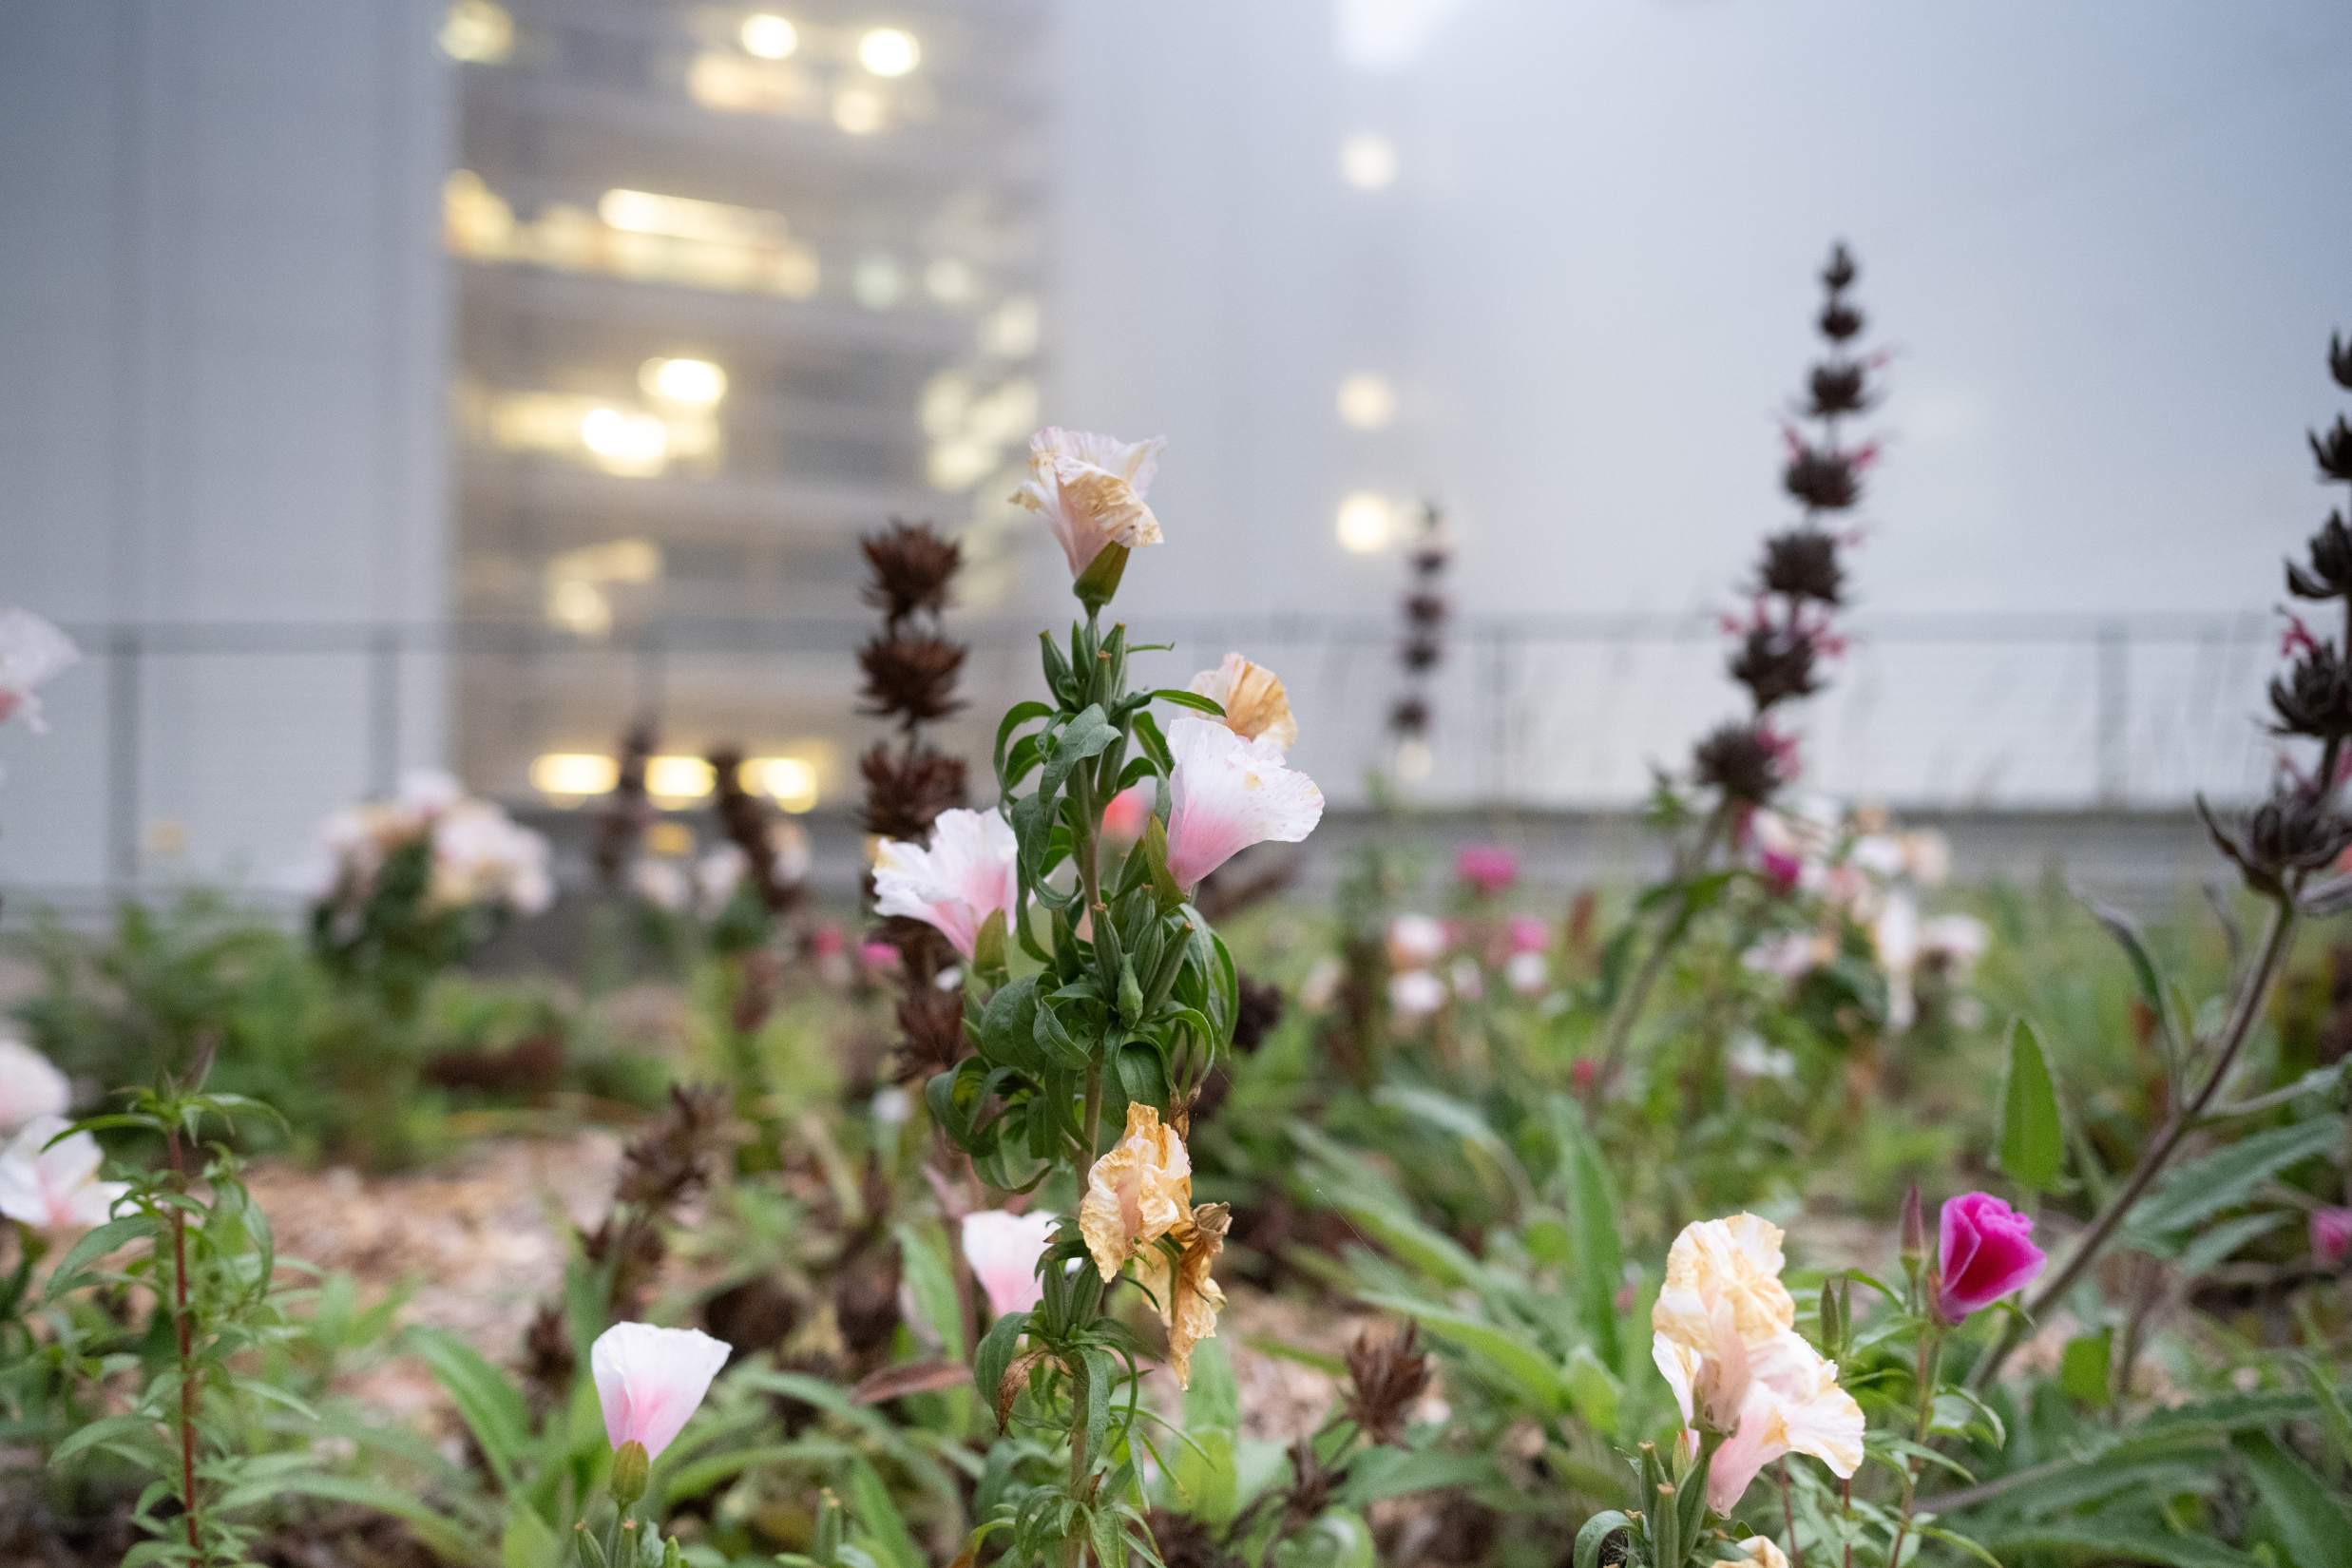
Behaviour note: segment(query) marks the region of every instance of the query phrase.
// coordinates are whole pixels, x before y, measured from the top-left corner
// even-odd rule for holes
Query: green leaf
[[[449,1395],[504,1491],[512,1493],[530,1427],[526,1405],[521,1393],[502,1372],[466,1342],[443,1330],[422,1328],[411,1331],[409,1344]]]
[[[848,1467],[846,1502],[865,1538],[861,1543],[872,1552],[877,1561],[890,1568],[927,1568],[928,1559],[908,1530],[902,1512],[872,1465],[859,1458]]]
[[[2139,1235],[2152,1238],[2182,1231],[2247,1199],[2260,1185],[2285,1170],[2331,1149],[2342,1137],[2343,1118],[2331,1113],[2304,1122],[2258,1133],[2171,1170],[2134,1210],[2129,1227]]]
[[[2018,1554],[2040,1551],[2088,1553],[2096,1559],[2155,1565],[2159,1568],[2263,1568],[2260,1559],[2208,1539],[2170,1534],[2140,1520],[2109,1522],[2095,1520],[2054,1521],[1997,1532],[1982,1543],[2003,1561],[2014,1561]]]
[[[1088,705],[1054,735],[1042,768],[1037,792],[1039,797],[1049,800],[1061,793],[1071,771],[1080,762],[1099,755],[1119,737],[1119,731],[1108,721],[1100,705]]]
[[[1999,1164],[2014,1181],[2031,1193],[2053,1190],[2062,1170],[2065,1143],[2056,1093],[2040,1043],[2031,1024],[2021,1017],[2012,1026],[1999,1150]]]
[[[159,1221],[146,1214],[133,1214],[106,1222],[85,1233],[61,1259],[47,1283],[46,1293],[51,1300],[82,1282],[77,1277],[100,1257],[160,1230]]]
[[[963,1312],[942,1229],[937,1222],[905,1220],[895,1226],[908,1289],[917,1318],[948,1358],[961,1362],[966,1355]]]
[[[1600,1568],[1602,1550],[1608,1539],[1618,1532],[1632,1530],[1634,1520],[1622,1511],[1611,1510],[1593,1515],[1578,1531],[1575,1540],[1573,1555],[1573,1568]]]
[[[1562,1146],[1567,1209],[1578,1253],[1575,1264],[1578,1303],[1588,1331],[1593,1335],[1601,1362],[1615,1372],[1623,1367],[1623,1356],[1616,1297],[1624,1278],[1623,1249],[1616,1219],[1618,1207],[1604,1160],[1584,1121],[1581,1108],[1564,1099],[1555,1102],[1555,1118]]]
[[[2080,1335],[2068,1342],[2061,1352],[2057,1377],[2058,1387],[2077,1402],[2095,1410],[2104,1408],[2111,1401],[2110,1372],[2113,1357],[2113,1329],[2111,1325],[2095,1332]]]
[[[2352,1568],[2352,1512],[2310,1468],[2267,1434],[2242,1436],[2236,1443],[2279,1539],[2296,1568]]]
[[[1221,704],[1211,698],[1189,691],[1164,688],[1155,690],[1150,694],[1153,699],[1191,709],[1213,717],[1223,718],[1226,712]]]
[[[1567,1414],[1576,1408],[1576,1391],[1568,1376],[1539,1345],[1510,1330],[1453,1309],[1419,1302],[1405,1296],[1371,1291],[1363,1297],[1365,1304],[1412,1316],[1439,1339],[1451,1343],[1467,1355],[1471,1367],[1519,1396],[1532,1398],[1550,1414]]]

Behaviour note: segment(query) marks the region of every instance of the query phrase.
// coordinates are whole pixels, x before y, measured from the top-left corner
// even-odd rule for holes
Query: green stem
[[[1071,1453],[1069,1486],[1074,1501],[1086,1501],[1091,1463],[1086,1413],[1090,1400],[1090,1374],[1086,1359],[1081,1355],[1076,1361],[1073,1372],[1073,1402],[1070,1436]],[[1064,1561],[1068,1568],[1082,1568],[1086,1553],[1086,1532],[1082,1529],[1073,1532],[1064,1541]]]
[[[1934,1396],[1940,1373],[1945,1331],[1941,1320],[1930,1316],[1922,1333],[1916,1366],[1917,1390],[1917,1413],[1913,1439],[1915,1445],[1925,1445],[1932,1428]],[[1919,1460],[1915,1454],[1904,1459],[1902,1510],[1888,1557],[1889,1568],[1900,1568],[1902,1549],[1910,1531],[1915,1511]]]
[[[1689,929],[1692,896],[1688,882],[1703,869],[1731,817],[1731,803],[1728,797],[1716,805],[1697,838],[1676,859],[1672,875],[1682,887],[1673,916],[1661,930],[1632,981],[1612,1009],[1588,1100],[1596,1104],[1605,1099],[1651,994]]]

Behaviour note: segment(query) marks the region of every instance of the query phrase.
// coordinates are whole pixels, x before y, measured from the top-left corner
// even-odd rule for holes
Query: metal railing
[[[676,752],[725,741],[812,744],[828,757],[825,807],[849,804],[854,754],[874,733],[855,712],[855,649],[871,632],[866,620],[665,621],[591,642],[541,624],[509,622],[109,624],[70,627],[89,664],[47,693],[53,734],[33,742],[6,738],[0,882],[138,885],[161,860],[271,877],[324,811],[428,762],[452,765],[480,792],[527,800],[528,759],[546,751],[605,750],[631,717],[655,716]],[[1917,809],[2176,810],[2200,792],[2223,800],[2250,796],[2270,766],[2257,710],[2276,631],[2263,616],[1910,614],[1859,618],[1852,649],[1799,717],[1808,782],[1834,794]],[[1552,614],[1461,618],[1429,690],[1435,719],[1418,794],[1434,803],[1539,810],[1622,807],[1642,797],[1654,764],[1678,765],[1698,732],[1739,710],[1712,615]],[[1148,673],[1173,685],[1236,647],[1282,674],[1305,732],[1295,756],[1341,809],[1360,801],[1371,773],[1393,771],[1386,717],[1399,685],[1390,618],[1300,615],[1153,618],[1152,635],[1176,644]],[[971,704],[951,739],[983,758],[993,714],[1036,682],[1036,621],[990,619],[953,625],[972,648],[964,683]]]

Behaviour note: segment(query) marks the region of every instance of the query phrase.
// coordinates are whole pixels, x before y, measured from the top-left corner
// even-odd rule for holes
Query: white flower
[[[1520,950],[1510,955],[1505,964],[1505,982],[1514,992],[1522,996],[1539,995],[1547,988],[1549,982],[1549,967],[1545,953]]]
[[[395,793],[394,803],[420,818],[430,818],[454,807],[465,798],[464,787],[447,771],[435,769],[411,769],[402,775]]]
[[[1685,1228],[1670,1251],[1664,1284],[1654,1309],[1654,1362],[1673,1390],[1685,1420],[1726,1435],[1709,1472],[1707,1501],[1717,1512],[1729,1514],[1762,1466],[1792,1451],[1819,1458],[1841,1477],[1850,1477],[1861,1463],[1864,1419],[1860,1406],[1836,1382],[1837,1369],[1793,1331],[1794,1305],[1780,1278],[1783,1261],[1781,1230],[1750,1214],[1694,1223]]]
[[[1189,691],[1218,702],[1224,710],[1224,724],[1248,740],[1270,736],[1284,753],[1297,741],[1298,729],[1281,679],[1237,652],[1228,654],[1216,668],[1197,674],[1189,684]]]
[[[0,1152],[0,1214],[36,1229],[62,1233],[87,1230],[109,1220],[114,1202],[127,1190],[127,1184],[96,1179],[103,1157],[98,1141],[88,1132],[77,1132],[47,1148],[68,1125],[61,1116],[40,1116],[28,1122]]]
[[[1907,894],[1898,891],[1888,897],[1871,926],[1871,936],[1878,962],[1888,983],[1888,1024],[1897,1031],[1909,1027],[1916,1018],[1916,1001],[1912,982],[1921,955],[1922,934],[1918,907]]]
[[[692,900],[691,878],[679,861],[663,858],[643,858],[637,861],[631,870],[632,887],[639,896],[657,908],[675,913],[686,910]]]
[[[1725,1055],[1725,1064],[1732,1073],[1746,1078],[1783,1080],[1793,1079],[1796,1071],[1796,1060],[1789,1051],[1772,1046],[1753,1032],[1744,1032],[1733,1041]]]
[[[434,903],[452,908],[485,903],[506,905],[524,914],[538,913],[553,900],[553,887],[548,869],[549,848],[544,836],[514,822],[501,807],[487,801],[462,797],[431,812],[433,862],[430,896]]]
[[[999,813],[958,808],[942,813],[935,822],[929,847],[886,839],[878,850],[874,876],[877,912],[918,919],[940,930],[966,959],[973,958],[979,931],[993,912],[1010,914],[1017,892],[1017,839],[1009,824]]]
[[[1988,932],[1982,922],[1966,915],[1946,915],[1926,920],[1921,927],[1920,947],[1923,956],[1942,963],[1954,970],[1966,972],[1980,959],[1988,945]]]
[[[1302,983],[1300,989],[1300,1001],[1310,1011],[1321,1012],[1330,1006],[1336,999],[1345,975],[1345,966],[1335,958],[1328,956],[1317,961]]]
[[[1247,741],[1220,722],[1187,716],[1173,721],[1167,736],[1173,758],[1168,869],[1178,886],[1189,890],[1242,849],[1263,842],[1300,842],[1320,821],[1324,807],[1322,793],[1307,775],[1288,768],[1271,736]]]
[[[11,1036],[0,1036],[0,1133],[8,1133],[39,1118],[62,1117],[71,1105],[71,1086],[66,1075],[29,1043]]]
[[[1742,965],[1752,972],[1774,975],[1789,981],[1798,980],[1826,964],[1831,956],[1826,944],[1817,932],[1797,931],[1765,939],[1749,947],[1742,956]]]
[[[1931,830],[1918,830],[1900,834],[1905,871],[1918,886],[1931,889],[1941,887],[1948,878],[1951,861],[1949,843],[1942,834]]]
[[[1750,1568],[1789,1568],[1789,1559],[1778,1545],[1767,1536],[1755,1535],[1736,1542],[1731,1549],[1734,1555],[1731,1561],[1745,1559]]]
[[[70,639],[45,619],[20,608],[0,610],[0,724],[20,713],[35,734],[47,731],[35,689],[78,660],[80,653]]]
[[[1446,985],[1436,974],[1425,969],[1412,969],[1397,972],[1390,978],[1389,1000],[1392,1011],[1403,1020],[1415,1021],[1430,1016],[1443,1007],[1447,999]]]
[[[1131,548],[1161,542],[1162,530],[1143,498],[1154,477],[1164,437],[1130,444],[1110,436],[1048,428],[1031,436],[1028,476],[1010,499],[1043,515],[1063,548],[1073,578],[1082,575],[1105,546],[1114,543]]]
[[[1425,915],[1408,912],[1396,916],[1390,923],[1387,945],[1392,965],[1400,968],[1426,966],[1435,963],[1444,954],[1448,944],[1447,928],[1444,922]]]
[[[1035,1309],[1042,1296],[1042,1283],[1037,1272],[1038,1261],[1050,1244],[1058,1219],[1049,1212],[1034,1212],[1021,1215],[994,1209],[966,1214],[962,1223],[962,1245],[966,1256],[996,1316]]]
[[[591,1369],[610,1444],[616,1451],[631,1442],[641,1444],[649,1458],[657,1458],[670,1444],[701,1403],[711,1383],[731,1353],[732,1347],[698,1330],[661,1328],[626,1321],[607,1329],[591,1346]]]
[[[1901,875],[1905,868],[1904,845],[1898,837],[1884,833],[1865,833],[1855,840],[1846,855],[1849,863],[1871,876],[1884,880]]]
[[[887,1127],[893,1128],[902,1126],[909,1119],[912,1110],[912,1099],[905,1089],[895,1085],[886,1085],[876,1090],[870,1103],[870,1112],[876,1121]]]

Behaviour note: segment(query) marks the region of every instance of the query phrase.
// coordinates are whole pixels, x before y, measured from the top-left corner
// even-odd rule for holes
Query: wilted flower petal
[[[1104,435],[1048,428],[1031,436],[1028,475],[1010,499],[1043,515],[1062,547],[1073,577],[1080,576],[1107,545],[1116,544],[1132,548],[1162,541],[1158,521],[1144,502],[1165,438],[1128,443]]]
[[[1200,1340],[1213,1337],[1225,1298],[1210,1269],[1222,1247],[1231,1219],[1224,1204],[1202,1204],[1170,1231],[1169,1239],[1178,1244],[1177,1255],[1172,1265],[1162,1246],[1148,1246],[1139,1252],[1138,1278],[1153,1298],[1169,1338],[1169,1363],[1181,1386],[1188,1386],[1191,1353]]]
[[[1188,689],[1219,703],[1224,709],[1224,724],[1245,739],[1271,738],[1284,753],[1296,742],[1298,731],[1282,681],[1270,671],[1233,651],[1214,669],[1196,674]]]
[[[1080,1229],[1103,1280],[1114,1279],[1138,1250],[1158,1239],[1190,1214],[1191,1169],[1188,1151],[1176,1130],[1163,1124],[1157,1107],[1130,1100],[1124,1136],[1092,1166],[1080,1212]]]
[[[1019,846],[1010,825],[997,813],[956,808],[940,813],[928,848],[900,841],[884,841],[878,851],[874,876],[877,910],[882,914],[911,917],[938,928],[966,959],[974,957],[978,932],[992,913],[1003,911],[1009,917],[1017,890],[1015,866]]]
[[[1287,767],[1271,736],[1249,742],[1222,724],[1199,717],[1176,718],[1167,733],[1173,762],[1168,870],[1178,886],[1190,889],[1241,850],[1262,842],[1297,842],[1306,838],[1321,819],[1325,800],[1310,778]]]
[[[655,1459],[672,1443],[702,1401],[712,1381],[731,1354],[732,1347],[698,1330],[662,1328],[626,1321],[610,1327],[595,1340],[591,1349],[591,1368],[610,1444],[617,1450],[633,1441]]]

